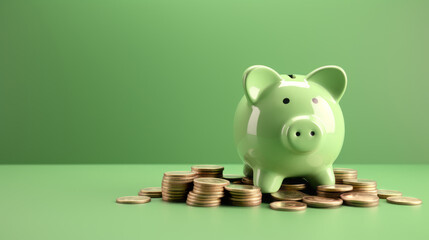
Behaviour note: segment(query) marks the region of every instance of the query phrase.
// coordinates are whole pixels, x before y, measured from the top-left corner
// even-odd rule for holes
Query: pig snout
[[[323,131],[320,124],[314,119],[310,117],[306,116],[299,116],[301,117],[296,117],[287,122],[283,127],[282,134],[282,138],[283,144],[287,147],[299,152],[310,152],[316,150],[322,141],[324,132]]]

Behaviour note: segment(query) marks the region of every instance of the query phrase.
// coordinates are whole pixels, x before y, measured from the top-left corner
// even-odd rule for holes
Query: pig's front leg
[[[315,189],[320,185],[331,185],[335,184],[335,177],[334,175],[332,166],[329,166],[329,167],[320,171],[316,173],[305,177],[306,179],[309,183],[312,188]]]
[[[262,193],[270,193],[277,192],[280,188],[283,181],[284,177],[276,173],[265,170],[259,169],[254,169],[253,174],[253,179],[255,186],[257,186],[261,188]]]

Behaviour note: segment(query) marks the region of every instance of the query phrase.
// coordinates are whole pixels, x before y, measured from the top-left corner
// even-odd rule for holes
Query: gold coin
[[[300,211],[305,210],[307,206],[305,203],[292,201],[278,201],[270,203],[270,208],[274,210],[287,211]]]
[[[124,197],[120,197],[116,199],[117,204],[118,203],[135,204],[140,204],[147,203],[151,201],[151,198],[147,196],[126,196]]]
[[[160,193],[154,193],[140,192],[142,191],[138,192],[138,195],[141,196],[147,196],[153,198],[160,198],[162,195],[161,191]]]
[[[224,167],[219,165],[195,165],[191,167],[192,170],[203,171],[223,171],[224,169]]]
[[[352,185],[336,184],[334,185],[319,185],[317,188],[318,191],[331,192],[345,192],[354,190]]]
[[[194,188],[193,190],[192,188],[192,192],[196,193],[194,194],[205,195],[218,195],[223,196],[224,194],[224,192],[222,191],[207,191]]]
[[[213,186],[225,186],[230,184],[231,183],[227,180],[218,178],[198,178],[194,179],[194,184],[206,185]]]
[[[161,187],[147,187],[149,188],[144,188],[140,190],[140,192],[145,193],[158,193],[160,194],[162,190]]]
[[[162,182],[174,184],[186,184],[193,183],[194,178],[184,179],[174,179],[164,178],[163,177]]]
[[[236,181],[240,180],[244,177],[243,175],[233,174],[223,174],[223,176],[222,177],[227,180],[232,181]]]
[[[194,186],[194,188],[198,188],[202,190],[213,191],[222,191],[224,190],[224,186],[222,185],[204,185],[199,183],[195,183]],[[223,180],[222,178],[221,180]]]
[[[307,204],[308,206],[322,208],[327,208],[332,207],[341,206],[343,202],[343,200],[339,198],[328,198],[317,196],[304,196],[303,198],[303,202]]]
[[[305,195],[304,193],[294,190],[283,190],[273,193],[271,193],[272,198],[276,199],[274,200],[287,201],[300,201]]]
[[[231,192],[238,193],[258,193],[260,192],[260,188],[255,186],[249,185],[229,184],[231,185],[225,186],[225,188],[226,190]]]
[[[376,182],[372,180],[366,179],[343,179],[343,183],[346,184],[356,186],[376,186]]]
[[[378,202],[379,200],[379,199],[376,195],[364,193],[354,192],[347,192],[349,193],[344,193],[340,195],[341,198],[348,203],[358,203],[356,204],[363,203],[371,203]]]
[[[379,205],[379,202],[367,203],[363,203],[349,202],[345,202],[346,205],[358,207],[374,207]]]
[[[192,192],[189,192],[188,197],[192,197],[200,199],[214,199],[214,198],[218,199],[223,197],[223,195],[214,195],[200,194]]]
[[[339,174],[343,174],[341,173],[348,174],[357,174],[357,170],[353,169],[345,168],[334,168],[333,171],[336,175],[337,173]]]
[[[214,203],[220,203],[221,200],[219,198],[205,199],[200,199],[195,197],[189,196],[187,197],[187,201],[198,203],[205,203],[209,204]]]
[[[402,196],[402,193],[398,191],[392,190],[378,189],[380,190],[377,190],[378,197],[382,199],[386,199],[387,197],[396,196]]]
[[[250,198],[262,197],[263,196],[262,193],[257,193],[253,194],[229,194],[231,198],[245,199]]]
[[[408,197],[396,196],[391,196],[393,197],[388,197],[386,198],[387,202],[395,204],[404,205],[418,205],[422,204],[422,200],[417,198]]]
[[[165,171],[164,176],[171,177],[192,177],[196,175],[196,173],[195,172],[187,171],[169,171],[171,172],[166,172]]]

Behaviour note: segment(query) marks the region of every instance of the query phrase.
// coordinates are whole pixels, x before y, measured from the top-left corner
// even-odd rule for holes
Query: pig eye
[[[288,98],[284,98],[283,101],[284,104],[288,104],[290,101],[290,99]]]
[[[312,102],[315,104],[319,103],[318,102],[318,99],[316,98],[312,98]]]

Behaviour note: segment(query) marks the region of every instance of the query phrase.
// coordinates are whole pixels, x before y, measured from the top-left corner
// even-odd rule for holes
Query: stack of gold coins
[[[192,172],[195,172],[196,174],[196,178],[208,177],[211,178],[222,178],[224,168],[223,166],[215,165],[195,165],[191,167]]]
[[[285,178],[283,182],[280,189],[283,190],[305,190],[307,186],[305,180],[301,178]]]
[[[273,201],[300,201],[302,200],[304,196],[306,196],[308,195],[304,193],[296,190],[280,190],[280,191],[273,193],[271,193],[271,197]]]
[[[249,185],[253,185],[253,178],[249,177],[243,177],[241,181],[243,184]]]
[[[162,196],[162,188],[160,187],[149,187],[147,188],[141,189],[139,193],[137,194],[140,196],[147,196],[153,198],[161,198]]]
[[[162,181],[162,198],[164,201],[175,202],[182,202],[186,201],[187,196],[188,192],[192,189],[194,179],[196,175],[194,172],[186,171],[174,171],[165,173]]]
[[[241,181],[244,176],[236,174],[223,174],[223,179],[227,179],[226,180],[230,181],[230,183],[234,184],[238,184],[242,183]]]
[[[232,185],[230,185],[226,186],[228,201],[231,205],[236,206],[251,207],[260,205],[262,201],[262,194],[260,188],[255,186],[249,185],[230,184]]]
[[[348,179],[343,181],[345,185],[346,184],[351,185],[353,186],[353,190],[354,192],[358,192],[376,195],[376,197],[378,192],[377,189],[377,185],[375,181],[366,179]]]
[[[364,193],[354,192],[349,192],[341,195],[341,197],[347,205],[349,205],[359,207],[369,207],[378,206],[379,202],[379,198],[376,195]]]
[[[231,184],[228,180],[217,178],[195,178],[194,181],[194,186],[192,191],[188,195],[186,203],[191,206],[206,207],[210,207],[219,206],[221,203],[221,199],[224,195],[224,186]]]
[[[319,185],[317,188],[317,196],[329,198],[340,198],[340,195],[347,192],[351,192],[353,190],[353,186],[352,185],[336,184],[334,185]]]
[[[336,184],[343,184],[343,180],[353,179],[357,179],[357,170],[345,168],[334,168],[333,170],[334,172]]]

